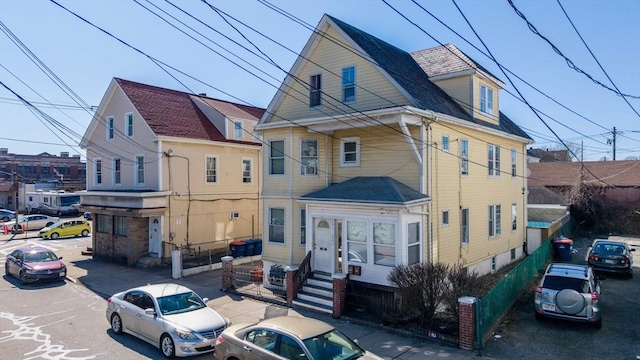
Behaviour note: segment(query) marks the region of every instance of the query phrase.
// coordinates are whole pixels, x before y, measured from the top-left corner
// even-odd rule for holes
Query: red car
[[[54,252],[47,248],[36,246],[19,248],[7,255],[5,266],[5,276],[13,275],[18,278],[22,284],[41,281],[64,281],[65,279],[67,270],[65,265],[60,261],[62,257],[59,258]]]

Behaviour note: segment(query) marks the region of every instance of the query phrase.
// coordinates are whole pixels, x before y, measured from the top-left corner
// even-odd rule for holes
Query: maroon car
[[[18,278],[22,284],[41,281],[64,281],[66,276],[66,266],[60,261],[62,258],[58,258],[54,252],[47,248],[36,246],[19,248],[7,255],[5,266],[5,276],[13,275]]]

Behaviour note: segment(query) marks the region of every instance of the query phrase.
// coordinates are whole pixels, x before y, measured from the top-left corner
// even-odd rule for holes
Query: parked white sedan
[[[128,333],[153,345],[159,347],[165,357],[197,355],[208,352],[213,351],[217,336],[230,325],[230,321],[206,305],[207,298],[203,299],[190,289],[181,285],[170,283],[143,286],[115,294],[107,300],[106,316],[111,325],[111,329],[115,334]]]
[[[39,214],[33,214],[29,215],[19,215],[17,224],[21,228],[17,228],[15,219],[7,222],[5,224],[11,232],[16,230],[21,231],[25,229],[28,231],[35,230],[39,230],[43,228],[51,225],[59,221],[59,219],[47,215]]]

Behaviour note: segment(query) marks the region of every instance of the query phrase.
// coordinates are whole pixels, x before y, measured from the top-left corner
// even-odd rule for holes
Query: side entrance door
[[[155,257],[161,257],[162,246],[161,227],[161,218],[158,216],[153,216],[149,218],[149,254]]]
[[[320,219],[316,218],[314,221],[314,236],[313,259],[314,261],[312,270],[324,272],[331,274],[333,269],[333,253],[334,255],[333,246],[333,221],[329,219]]]

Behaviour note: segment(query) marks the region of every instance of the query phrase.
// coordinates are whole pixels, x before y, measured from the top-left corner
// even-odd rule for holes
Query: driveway
[[[635,272],[633,279],[626,279],[620,276],[608,275],[602,283],[602,306],[603,326],[600,331],[586,324],[555,320],[535,321],[533,300],[537,281],[530,286],[516,302],[495,333],[493,339],[486,344],[483,355],[498,359],[632,359],[640,355],[640,246],[635,246],[634,258]],[[575,238],[572,263],[584,264],[588,248],[593,238]],[[627,238],[628,243],[640,245],[640,239]]]

